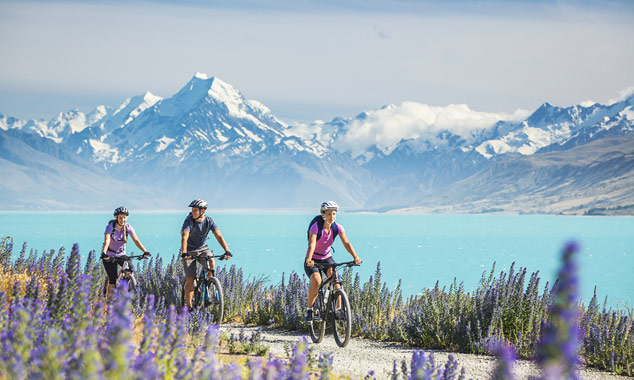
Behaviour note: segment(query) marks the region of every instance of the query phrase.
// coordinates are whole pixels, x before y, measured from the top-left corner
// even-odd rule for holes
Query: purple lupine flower
[[[515,354],[512,346],[502,341],[497,341],[491,344],[488,351],[492,352],[497,358],[497,363],[492,376],[492,380],[510,380],[514,379],[513,373],[512,369],[515,361]]]
[[[454,380],[456,377],[457,373],[458,363],[456,359],[455,359],[453,355],[449,354],[447,362],[445,364],[444,369],[442,373],[441,380]]]
[[[436,368],[432,355],[426,356],[426,351],[421,350],[412,352],[410,375],[409,380],[431,380]]]
[[[307,380],[310,374],[308,365],[309,359],[308,341],[306,337],[302,337],[294,346],[292,350],[293,352],[290,364],[290,375],[289,379],[296,380]]]
[[[334,354],[330,353],[322,353],[319,355],[318,366],[321,380],[326,380],[330,378],[332,372],[332,368],[334,359]]]
[[[558,278],[553,290],[553,303],[551,307],[551,319],[545,326],[543,336],[539,344],[537,360],[542,369],[542,380],[552,380],[564,378],[577,379],[578,353],[578,316],[576,303],[578,295],[578,287],[577,268],[575,258],[579,248],[575,242],[567,243],[563,252],[562,266],[558,274]]]
[[[263,365],[263,361],[260,359],[247,359],[246,363],[249,370],[249,374],[248,379],[251,380],[259,380],[263,378],[264,374]]]

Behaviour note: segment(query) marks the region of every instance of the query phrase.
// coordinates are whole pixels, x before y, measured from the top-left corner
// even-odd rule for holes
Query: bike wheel
[[[224,296],[222,287],[219,280],[215,277],[211,277],[208,281],[206,292],[207,298],[205,301],[207,312],[214,315],[214,321],[218,326],[222,323],[224,315]]]
[[[332,320],[334,336],[336,342],[339,347],[346,347],[349,342],[351,334],[351,313],[348,298],[344,290],[342,289],[336,289],[333,295],[330,313]],[[341,309],[337,311],[336,306],[340,301]]]
[[[326,326],[326,303],[325,305],[323,294],[319,293],[313,305],[313,319],[312,323],[308,323],[308,327],[312,342],[314,343],[319,343],[322,341],[325,334]]]
[[[202,290],[198,280],[196,279],[195,278],[193,285],[192,309],[196,309],[202,304],[201,300]]]
[[[128,280],[128,291],[131,292],[135,290],[137,286],[137,281],[135,277],[134,273],[130,273],[127,280]]]
[[[185,299],[185,282],[183,282],[182,288],[180,302],[181,300],[181,308],[185,307],[186,306]]]

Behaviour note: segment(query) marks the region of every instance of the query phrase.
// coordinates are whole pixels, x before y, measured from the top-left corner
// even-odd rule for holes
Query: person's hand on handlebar
[[[193,257],[187,252],[183,252],[185,253],[181,253],[181,258],[187,259],[191,259]]]
[[[358,256],[355,256],[354,259],[354,263],[355,265],[359,265],[363,262],[362,261]]]
[[[227,260],[232,257],[232,255],[230,251],[226,251],[221,259],[221,260],[225,260],[225,259]]]
[[[147,252],[147,251],[143,253],[143,258],[146,259],[150,257],[151,256],[150,252]]]

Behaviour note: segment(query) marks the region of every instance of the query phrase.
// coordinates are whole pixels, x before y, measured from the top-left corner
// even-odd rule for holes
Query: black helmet
[[[115,209],[113,214],[115,217],[120,214],[123,214],[127,216],[129,215],[129,213],[128,209],[122,206]]]
[[[194,207],[204,209],[206,209],[208,205],[206,201],[201,199],[195,199],[190,203],[188,207]]]

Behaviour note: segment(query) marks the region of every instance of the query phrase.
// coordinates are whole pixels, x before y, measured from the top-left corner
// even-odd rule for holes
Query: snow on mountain
[[[0,114],[0,129],[7,131],[7,130],[12,129],[21,129],[24,124],[26,124],[26,121],[12,117]]]
[[[258,102],[247,100],[233,87],[217,78],[198,73],[172,97],[157,101],[128,123],[117,128],[109,134],[105,134],[91,145],[97,161],[106,160],[113,164],[129,161],[150,161],[157,153],[172,158],[178,162],[203,155],[212,156],[218,163],[229,157],[254,155],[272,146],[283,143],[296,150],[305,150],[317,155],[325,153],[325,148],[316,143],[305,144],[301,141],[289,140],[289,136],[284,132],[288,126],[273,115],[270,110]],[[99,154],[112,149],[117,149],[119,153],[109,155]]]
[[[603,137],[623,135],[634,130],[634,98],[630,96],[608,106],[592,103],[564,108],[545,103],[532,114],[520,110],[510,114],[478,112],[465,105],[431,106],[414,102],[406,102],[363,112],[352,118],[336,118],[328,122],[318,121],[308,124],[288,125],[275,117],[268,108],[259,102],[246,99],[237,89],[216,77],[196,73],[176,94],[166,99],[147,93],[127,99],[118,107],[100,106],[86,115],[75,109],[59,114],[48,122],[34,120],[26,121],[0,115],[0,131],[7,134],[7,140],[19,139],[32,148],[62,161],[97,170],[121,181],[120,186],[152,186],[165,191],[173,199],[203,197],[224,207],[296,207],[330,198],[349,208],[404,207],[419,201],[420,194],[437,191],[482,171],[508,156],[536,156],[548,150],[567,150]],[[59,162],[56,168],[71,168]],[[12,173],[20,166],[13,162]],[[36,163],[29,163],[31,171]]]
[[[627,121],[628,110],[632,104],[632,96],[610,106],[606,106],[596,103],[585,106],[578,105],[565,108],[557,107],[545,103],[515,129],[499,136],[485,141],[476,147],[476,151],[488,158],[497,155],[508,153],[518,153],[524,155],[531,155],[540,150],[548,147],[552,150],[558,146],[565,146],[569,140],[583,136],[583,143],[587,143],[592,139],[592,135],[611,128],[616,125],[620,125],[624,117]],[[619,130],[621,134],[624,130]]]

